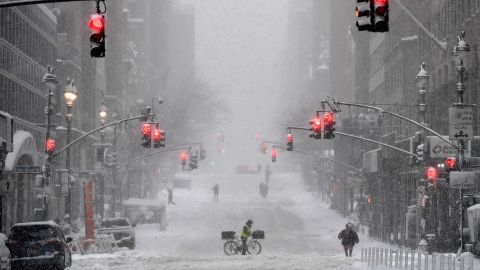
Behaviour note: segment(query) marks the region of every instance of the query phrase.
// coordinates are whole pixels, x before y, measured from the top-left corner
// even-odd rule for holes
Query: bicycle
[[[236,236],[235,239],[231,239],[227,240],[226,241],[224,245],[224,251],[226,255],[235,255],[241,253],[243,244],[240,237]],[[247,241],[247,253],[251,255],[256,255],[260,254],[262,247],[260,243],[256,239],[250,238]]]

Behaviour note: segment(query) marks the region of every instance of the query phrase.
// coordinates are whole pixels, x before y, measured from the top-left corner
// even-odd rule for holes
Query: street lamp
[[[419,106],[420,114],[420,121],[422,125],[425,125],[426,101],[426,95],[429,82],[429,75],[427,71],[425,69],[425,62],[423,62],[420,67],[420,70],[416,76],[416,81],[418,89],[418,92],[420,96],[420,102]]]
[[[154,100],[157,99],[158,99],[158,104],[162,104],[164,101],[164,99],[158,96],[154,96],[156,97],[152,97],[151,101],[152,105],[151,108],[154,113]],[[154,119],[154,115],[152,115],[152,122]]]
[[[73,116],[72,112],[72,108],[74,103],[77,98],[77,89],[75,86],[74,80],[70,80],[64,91],[64,95],[67,107],[66,122],[67,120],[67,128],[66,145],[70,144],[71,137],[72,121]],[[70,223],[72,220],[72,208],[71,203],[72,195],[70,179],[70,148],[67,148],[66,159],[67,180],[68,186],[68,194],[65,203],[65,208],[67,212],[70,216]]]
[[[459,104],[463,104],[463,94],[465,90],[464,80],[465,80],[464,74],[465,72],[465,63],[470,52],[470,45],[464,40],[465,36],[465,31],[461,31],[460,35],[457,38],[457,44],[451,54],[456,58],[457,64],[456,69],[459,74],[459,78],[460,80],[457,84],[456,90],[458,94],[459,100]]]

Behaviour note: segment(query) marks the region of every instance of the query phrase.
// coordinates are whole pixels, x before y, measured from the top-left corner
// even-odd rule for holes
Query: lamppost
[[[426,95],[429,82],[429,75],[427,71],[425,69],[426,66],[424,62],[420,65],[420,70],[416,76],[416,81],[418,89],[418,93],[420,96],[419,110],[420,112],[420,123],[425,126],[426,118]]]
[[[71,137],[72,121],[73,116],[72,112],[72,108],[77,97],[77,88],[76,88],[73,80],[70,80],[64,91],[64,97],[66,102],[67,108],[66,120],[67,122],[67,128],[66,145],[70,144]],[[70,223],[72,220],[72,202],[71,204],[72,195],[70,179],[70,148],[68,148],[66,154],[66,167],[67,173],[68,193],[65,204],[65,208],[66,212],[70,215]]]
[[[51,100],[53,96],[57,86],[58,81],[57,81],[56,77],[53,73],[53,67],[48,65],[47,71],[42,80],[47,88],[47,105],[45,109],[46,121],[46,130],[45,143],[51,139],[51,124],[52,104]],[[45,157],[46,155],[45,162],[44,177],[48,186],[50,184],[51,168],[52,161],[45,145]],[[45,217],[48,217],[48,211],[49,211],[47,202],[44,200],[45,213]]]
[[[158,96],[154,96],[156,97],[152,97],[151,102],[152,103],[151,106],[152,104],[151,108],[154,113],[154,100],[158,99],[158,104],[162,104],[164,101],[164,99]],[[152,122],[154,119],[154,115],[152,115]]]
[[[104,125],[106,122],[108,114],[108,110],[106,106],[105,107],[105,102],[103,99],[102,102],[99,108],[99,112],[98,113],[99,119],[102,125]],[[106,131],[102,130],[100,132],[101,143],[103,143],[104,142],[105,132]]]
[[[454,56],[457,63],[456,69],[458,73],[459,77],[459,81],[456,86],[456,91],[458,95],[458,103],[454,103],[453,106],[457,106],[464,107],[464,99],[463,95],[465,91],[465,61],[466,61],[470,51],[470,45],[464,40],[465,36],[465,31],[461,31],[460,35],[457,38],[457,44],[452,52],[453,57]],[[463,138],[458,139],[458,159],[459,169],[463,172],[465,158],[464,154],[465,142]],[[460,251],[463,252],[463,221],[464,217],[463,212],[463,190],[464,189],[460,188],[460,236],[461,244]]]

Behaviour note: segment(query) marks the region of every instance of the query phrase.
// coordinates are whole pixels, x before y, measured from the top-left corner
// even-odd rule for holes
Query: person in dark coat
[[[214,193],[214,202],[218,202],[219,192],[219,185],[217,184],[216,183],[212,189]]]
[[[353,229],[353,224],[351,223],[347,223],[346,225],[346,229],[343,230],[339,233],[338,238],[341,242],[344,248],[345,254],[348,258],[349,255],[351,258],[352,254],[353,248],[355,244],[359,243],[359,239],[357,234]]]
[[[175,203],[173,201],[173,193],[172,189],[168,188],[168,204],[172,204],[175,205]]]

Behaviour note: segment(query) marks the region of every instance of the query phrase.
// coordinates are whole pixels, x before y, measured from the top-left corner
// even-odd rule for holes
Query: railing
[[[105,235],[99,234],[101,235],[97,235],[95,240],[86,240],[81,237],[74,237],[71,242],[67,244],[70,249],[72,254],[84,255],[94,253],[110,253],[110,254],[119,249],[116,241],[113,235]]]
[[[367,269],[393,269],[416,270],[473,270],[480,269],[480,262],[474,259],[473,256],[461,256],[457,258],[454,254],[435,253],[430,254],[407,249],[395,249],[372,247],[361,248],[361,261],[367,264]]]

